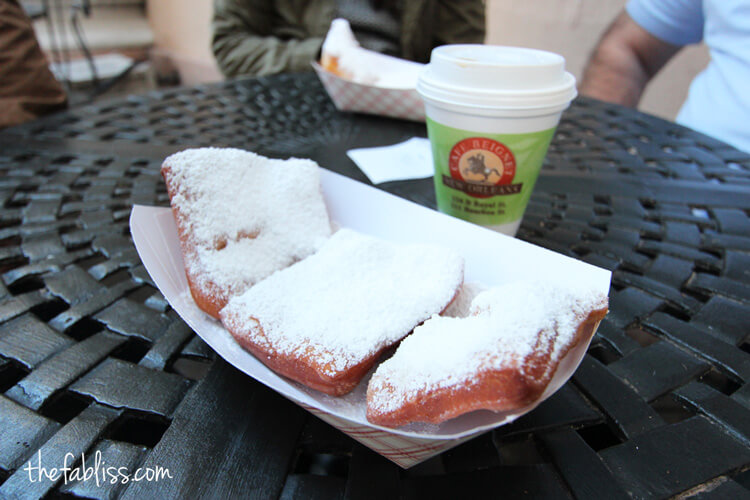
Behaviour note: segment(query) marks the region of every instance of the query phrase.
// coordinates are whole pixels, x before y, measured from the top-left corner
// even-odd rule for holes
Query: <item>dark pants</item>
[[[48,63],[38,44],[30,19],[16,0],[0,0],[0,128],[25,122],[65,107],[67,100],[65,91],[48,68]]]

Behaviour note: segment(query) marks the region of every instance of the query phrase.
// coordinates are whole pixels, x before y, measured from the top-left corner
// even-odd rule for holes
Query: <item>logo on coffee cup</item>
[[[443,175],[443,183],[448,187],[462,191],[471,196],[479,198],[486,198],[491,196],[516,194],[521,192],[522,183],[512,184],[516,171],[516,162],[513,153],[503,144],[493,139],[478,137],[471,137],[454,144],[449,156],[449,164],[450,176]]]

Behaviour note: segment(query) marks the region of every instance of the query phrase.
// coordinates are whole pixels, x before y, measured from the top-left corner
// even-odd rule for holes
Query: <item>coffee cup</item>
[[[435,170],[434,179],[438,209],[443,212],[512,236],[517,232],[547,151],[562,114],[576,95],[575,78],[565,70],[565,61],[562,56],[550,52],[526,48],[484,45],[446,45],[433,49],[429,63],[420,74],[416,89],[424,100],[428,135],[432,148]]]

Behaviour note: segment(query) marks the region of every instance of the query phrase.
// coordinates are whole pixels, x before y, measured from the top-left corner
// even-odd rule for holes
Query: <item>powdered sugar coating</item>
[[[188,273],[200,288],[212,283],[226,296],[241,292],[272,273],[310,255],[322,246],[331,233],[330,223],[320,189],[319,168],[315,162],[301,159],[275,160],[242,150],[229,148],[200,148],[183,151],[167,157],[164,164],[170,170],[168,183],[172,187],[170,203],[178,208],[179,223],[189,236],[191,245],[186,264]]]
[[[352,48],[359,48],[360,45],[351,29],[350,23],[345,19],[341,18],[337,18],[332,21],[321,49],[324,54],[336,57],[341,57],[344,52]]]
[[[362,48],[352,32],[350,24],[346,19],[337,18],[333,20],[322,46],[321,53],[324,66],[328,60],[335,59],[338,71],[346,78],[354,82],[366,84],[374,84],[378,79],[378,75],[366,57],[362,56],[369,51]]]
[[[403,341],[394,355],[379,366],[372,378],[368,390],[368,405],[372,410],[382,413],[394,411],[408,402],[437,389],[470,385],[480,372],[518,367],[523,374],[523,360],[537,349],[550,349],[551,355],[548,371],[556,365],[564,349],[570,346],[580,322],[592,311],[607,307],[607,298],[593,289],[581,286],[536,282],[510,284],[489,289],[477,295],[472,302],[468,317],[461,318],[434,316],[416,329],[413,334]]]
[[[488,287],[480,283],[472,282],[465,282],[462,285],[457,295],[451,304],[442,314],[442,316],[453,317],[464,317],[469,315],[472,303],[475,297],[480,293],[488,289]]]
[[[418,324],[446,307],[455,294],[463,279],[463,259],[454,250],[426,245],[400,245],[343,229],[334,234],[318,253],[266,279],[239,296],[232,298],[221,312],[222,320],[230,331],[249,332],[255,342],[264,346],[269,352],[289,356],[307,357],[328,376],[333,376],[359,363],[404,337]],[[262,335],[257,331],[255,319],[261,325]]]

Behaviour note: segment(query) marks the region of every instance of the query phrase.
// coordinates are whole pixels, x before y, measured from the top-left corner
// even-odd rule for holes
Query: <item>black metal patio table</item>
[[[577,99],[563,117],[517,237],[613,271],[609,313],[573,379],[541,407],[512,424],[488,433],[405,471],[223,362],[172,311],[140,262],[129,235],[128,220],[132,204],[168,205],[158,166],[166,154],[192,146],[234,146],[276,157],[311,157],[327,168],[368,183],[344,152],[354,147],[391,144],[426,133],[423,124],[337,112],[312,73],[165,90],[78,109],[0,132],[0,497],[193,498],[205,497],[371,498],[663,498],[677,495],[704,498],[749,498],[750,482],[750,156],[713,139],[652,116],[585,98]],[[135,470],[167,469],[171,477],[115,484],[40,478],[37,466],[62,467],[67,453],[69,466],[85,457],[90,467],[98,454],[107,466]],[[431,180],[386,183],[377,187],[432,208],[435,203]]]

